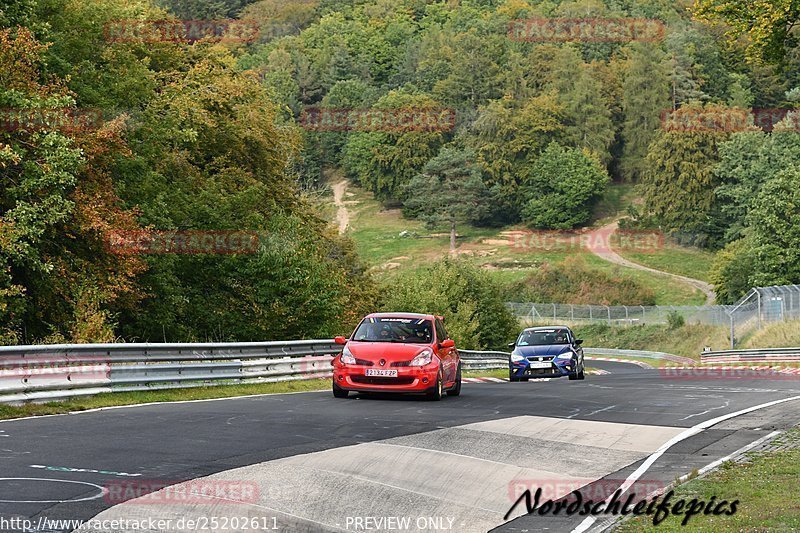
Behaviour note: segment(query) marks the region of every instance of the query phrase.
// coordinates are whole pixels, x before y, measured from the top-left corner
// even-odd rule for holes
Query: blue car
[[[527,381],[531,378],[547,378],[567,376],[571,380],[583,380],[585,376],[585,371],[583,350],[580,346],[583,341],[575,338],[574,333],[567,326],[530,327],[522,331],[516,341],[508,345],[513,349],[509,359],[509,380],[513,382],[522,381]]]

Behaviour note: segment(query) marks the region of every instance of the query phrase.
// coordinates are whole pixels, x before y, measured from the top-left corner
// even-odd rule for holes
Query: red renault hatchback
[[[459,396],[461,389],[461,362],[453,340],[448,338],[441,316],[410,313],[374,313],[365,317],[350,338],[336,337],[334,342],[344,345],[342,352],[333,359],[333,395],[337,398],[346,398],[350,392],[388,392],[423,393],[433,400],[440,400],[446,391],[449,396]]]

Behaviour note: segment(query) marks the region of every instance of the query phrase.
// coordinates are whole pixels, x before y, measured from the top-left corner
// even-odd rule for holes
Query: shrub
[[[510,284],[506,289],[506,300],[544,303],[553,302],[571,304],[623,305],[655,305],[655,292],[630,278],[589,268],[581,257],[572,257],[559,264],[544,263],[538,270],[534,271],[523,280]]]
[[[389,311],[430,313],[444,316],[446,328],[459,347],[466,349],[500,349],[517,334],[518,323],[501,298],[501,290],[485,272],[460,260],[444,259],[439,262],[402,275],[391,282],[391,287],[384,290],[383,309]]]
[[[685,320],[683,316],[676,311],[670,311],[667,316],[667,320],[668,326],[670,330],[674,330],[683,327],[685,324]]]

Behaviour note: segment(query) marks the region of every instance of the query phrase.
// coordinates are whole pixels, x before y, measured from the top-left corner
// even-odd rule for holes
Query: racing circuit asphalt
[[[501,518],[514,501],[517,487],[536,485],[618,485],[664,443],[699,423],[754,406],[800,395],[800,379],[676,379],[630,364],[592,361],[589,365],[610,371],[609,375],[587,376],[586,381],[551,380],[542,382],[465,384],[461,395],[432,403],[416,397],[372,396],[336,400],[329,391],[114,408],[90,412],[0,422],[0,518],[69,519],[148,517],[163,518],[208,515],[274,516],[278,531],[355,531],[347,516],[437,516],[454,518],[447,531],[572,531],[584,518],[523,515],[506,522]],[[652,484],[667,483],[771,433],[800,423],[800,400],[793,400],[723,421],[670,447],[640,478]],[[221,502],[137,504],[137,499],[121,504],[101,495],[101,488],[127,480],[158,480],[174,483],[207,476],[220,482],[243,481],[259,485],[258,498],[246,503]],[[525,512],[522,505],[512,516]]]

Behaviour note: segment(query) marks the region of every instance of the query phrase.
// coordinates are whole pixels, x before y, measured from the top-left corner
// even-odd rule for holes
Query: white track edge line
[[[732,418],[758,410],[791,401],[800,399],[800,395],[792,397],[776,400],[717,417],[698,424],[689,428],[668,441],[646,459],[620,486],[618,490],[621,490],[620,495],[625,493],[631,485],[641,477],[657,459],[661,457],[670,447],[719,423]],[[582,533],[588,530],[596,521],[595,517],[589,516],[575,528],[571,533]],[[610,497],[604,501],[609,502]]]

